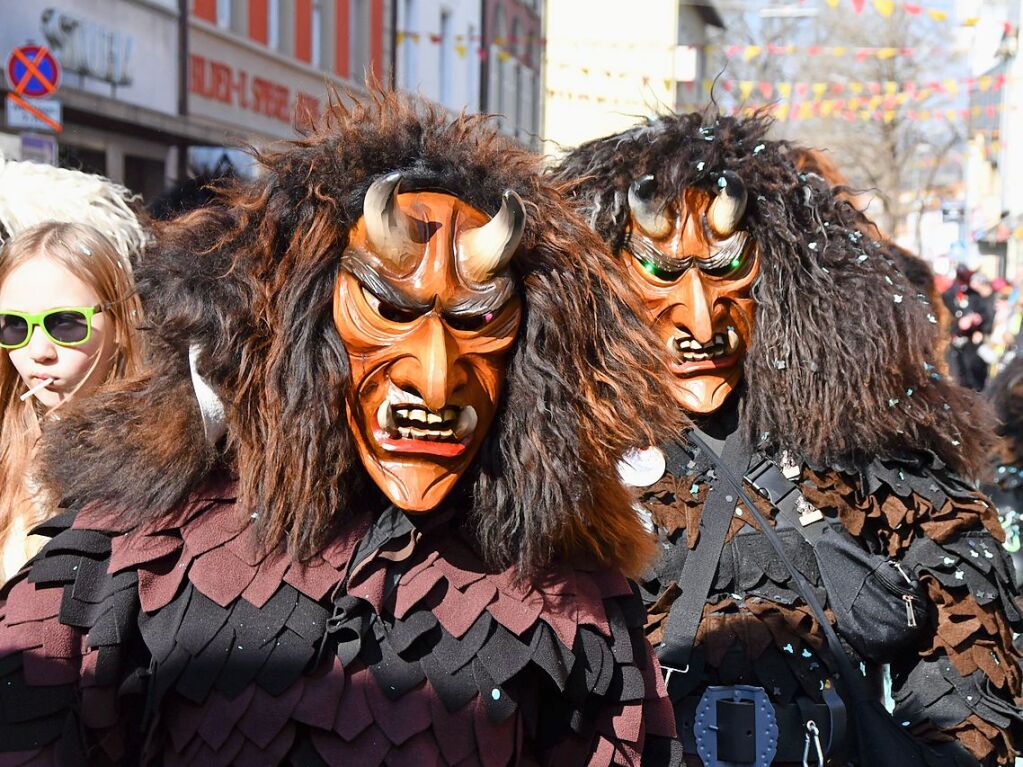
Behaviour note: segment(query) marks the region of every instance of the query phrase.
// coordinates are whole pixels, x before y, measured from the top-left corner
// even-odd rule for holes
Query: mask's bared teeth
[[[454,434],[457,439],[462,440],[471,435],[477,426],[478,418],[475,409],[471,406],[466,406],[460,410],[457,423],[454,429]]]
[[[738,349],[739,343],[739,337],[737,332],[734,327],[730,326],[727,329],[727,348],[729,352],[734,352]]]
[[[426,422],[432,425],[441,423],[443,419],[441,415],[433,412],[428,412],[426,415]]]
[[[398,431],[400,435],[403,439],[408,439],[412,438],[412,432],[413,430],[409,427],[399,427]]]
[[[409,410],[409,419],[413,421],[420,422],[426,422],[426,413],[422,410],[417,408]]]
[[[392,436],[396,433],[395,413],[389,402],[385,399],[381,404],[377,412],[377,420],[379,427]]]
[[[430,433],[429,431],[412,427],[410,431],[412,438],[417,439],[422,439],[427,437]]]

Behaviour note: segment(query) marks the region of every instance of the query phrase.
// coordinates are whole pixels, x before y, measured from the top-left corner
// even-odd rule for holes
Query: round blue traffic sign
[[[9,84],[14,92],[19,95],[32,98],[46,96],[55,92],[59,84],[60,72],[59,64],[46,47],[35,45],[24,45],[12,49],[6,68]]]

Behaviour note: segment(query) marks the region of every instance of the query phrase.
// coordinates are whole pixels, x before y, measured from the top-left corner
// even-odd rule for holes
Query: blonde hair
[[[136,329],[141,321],[141,304],[135,292],[129,263],[108,238],[92,226],[74,223],[48,222],[24,230],[7,241],[0,250],[0,286],[14,269],[36,257],[44,256],[55,261],[95,290],[100,302],[108,306],[103,315],[110,318],[115,340],[115,360],[104,383],[137,373],[141,365],[141,350]],[[40,505],[31,484],[31,468],[40,431],[40,421],[34,398],[20,401],[21,379],[5,351],[5,361],[0,367],[0,551],[15,528],[30,529],[46,515],[48,503]]]

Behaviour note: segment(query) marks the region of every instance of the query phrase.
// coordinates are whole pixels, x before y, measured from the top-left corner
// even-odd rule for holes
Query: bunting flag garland
[[[757,112],[766,112],[779,122],[791,122],[812,119],[841,119],[852,122],[859,121],[872,121],[890,123],[899,118],[917,122],[936,121],[954,122],[982,118],[994,119],[1003,111],[1003,104],[955,108],[910,108],[900,111],[904,103],[896,103],[879,96],[868,99],[830,99],[817,101],[785,102],[758,106],[738,105],[721,108],[723,114],[750,116]],[[624,111],[649,111],[652,105],[639,99],[618,99],[602,93],[588,93],[572,90],[546,89],[545,93],[548,97],[569,101],[592,104]]]
[[[820,100],[841,95],[853,97],[897,97],[900,104],[908,100],[923,102],[937,95],[957,96],[963,94],[998,92],[1007,84],[1007,75],[999,74],[957,79],[953,78],[922,81],[828,81],[806,82],[790,81],[716,80],[706,79],[702,81],[703,91],[708,94],[717,89],[733,94],[744,102],[755,96],[764,101],[776,99],[790,99],[794,95],[800,99]],[[670,91],[674,86],[673,80],[658,80],[635,70],[627,71],[562,62],[550,66],[554,70],[571,72],[608,81],[621,80],[648,86],[654,85]]]
[[[915,49],[894,47],[814,46],[740,44],[710,44],[703,47],[705,52],[721,49],[728,58],[740,57],[747,61],[766,55],[771,56],[802,54],[810,56],[853,56],[860,60],[871,58],[887,59],[915,55]],[[907,0],[870,0],[870,7],[886,18],[900,10],[911,16],[926,17],[937,22],[947,22],[953,19],[944,8],[929,7]],[[529,49],[536,45],[543,50],[549,42],[541,36],[529,34],[522,36],[497,36],[490,42],[510,57],[515,52],[505,49],[522,47]],[[557,40],[559,46],[591,49],[608,47],[647,50],[651,47],[648,41],[563,40]],[[464,58],[474,46],[480,57],[485,59],[488,55],[482,35],[458,34],[450,38],[457,54]],[[407,41],[417,44],[424,42],[439,45],[445,41],[441,35],[412,30],[397,30],[394,41],[399,45]],[[969,28],[979,25],[982,19],[978,16],[969,16],[958,21],[960,26]],[[855,14],[861,15],[867,6],[867,0],[848,0]],[[1002,20],[1003,34],[1008,37],[1016,32],[1012,21]],[[826,0],[828,6],[837,10],[845,0]],[[673,51],[675,46],[665,49]]]
[[[794,94],[803,99],[812,96],[814,100],[820,100],[827,96],[847,94],[857,97],[897,97],[902,103],[908,100],[924,101],[935,95],[957,96],[961,93],[996,92],[1002,89],[1007,81],[1006,75],[1001,74],[957,79],[950,78],[930,81],[860,81],[834,82],[782,82],[735,80],[703,80],[704,91],[710,93],[714,86],[738,95],[741,100],[748,100],[754,93],[766,101],[776,98],[788,99]]]
[[[823,46],[819,45],[803,46],[769,44],[765,45],[743,45],[705,46],[706,51],[721,48],[727,58],[740,58],[744,61],[750,61],[762,56],[805,55],[811,57],[821,56],[842,57],[853,56],[858,62],[873,58],[884,60],[900,57],[913,57],[917,52],[915,48],[900,47]]]

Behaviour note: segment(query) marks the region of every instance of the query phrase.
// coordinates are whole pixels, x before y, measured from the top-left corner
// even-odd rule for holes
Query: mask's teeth
[[[441,415],[433,412],[428,412],[426,415],[426,419],[427,423],[432,424],[437,424],[441,423],[443,419]]]
[[[739,343],[739,337],[737,332],[734,327],[730,326],[727,329],[727,348],[729,353],[734,352],[738,349]]]
[[[475,409],[471,406],[465,406],[459,414],[457,423],[453,431],[455,437],[460,440],[465,438],[473,433],[478,423],[478,418]]]
[[[404,439],[411,439],[412,429],[409,427],[399,427],[398,429],[400,436]]]
[[[394,417],[390,403],[385,399],[381,404],[377,412],[377,417],[378,425],[384,430],[393,435],[396,428]]]
[[[408,411],[408,418],[413,421],[421,422],[425,423],[427,420],[427,415],[425,411],[421,409],[417,408],[413,408]]]

